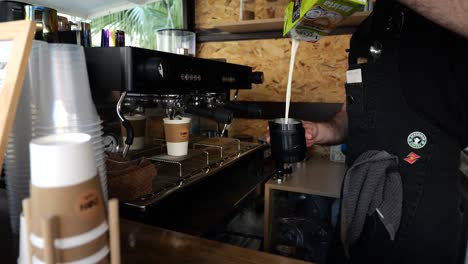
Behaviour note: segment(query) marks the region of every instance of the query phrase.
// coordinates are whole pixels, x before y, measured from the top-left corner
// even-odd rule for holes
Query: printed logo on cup
[[[182,128],[179,134],[180,139],[185,140],[187,140],[189,136],[189,129],[185,127],[183,128]]]
[[[83,220],[89,221],[95,219],[98,215],[100,211],[101,207],[101,201],[98,190],[94,189],[86,191],[79,195],[75,207],[75,211],[78,216]]]

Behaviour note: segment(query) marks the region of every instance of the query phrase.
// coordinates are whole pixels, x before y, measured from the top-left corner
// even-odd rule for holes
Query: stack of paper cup
[[[105,165],[102,124],[92,100],[84,52],[81,46],[66,44],[48,44],[48,59],[50,62],[50,85],[41,89],[34,98],[34,106],[37,110],[37,117],[33,125],[33,129],[35,136],[43,136],[55,134],[70,133],[85,133],[91,136],[91,142],[93,146],[93,156],[96,162],[103,190],[104,199],[107,201],[108,196],[107,181],[107,173]]]
[[[9,210],[10,222],[13,233],[17,234],[19,229],[19,216],[21,212],[21,204],[22,200],[29,196],[30,167],[29,152],[29,142],[33,136],[32,125],[36,119],[36,113],[31,106],[31,95],[34,90],[41,90],[41,85],[48,86],[46,77],[42,76],[39,70],[48,67],[48,63],[40,59],[45,48],[47,48],[47,43],[35,40],[31,51],[24,81],[18,104],[15,118],[12,130],[10,134],[5,159],[5,169],[7,188]]]
[[[91,142],[92,138],[86,134],[59,134],[35,139],[30,143],[31,175],[31,213],[30,228],[31,232],[29,237],[32,247],[32,257],[34,263],[43,263],[45,242],[40,224],[41,220],[46,217],[55,216],[58,221],[56,226],[57,230],[54,242],[56,261],[60,263],[76,262],[81,263],[103,263],[108,262],[109,249],[107,236],[109,228],[107,224],[105,206],[95,162],[93,155],[94,151]]]

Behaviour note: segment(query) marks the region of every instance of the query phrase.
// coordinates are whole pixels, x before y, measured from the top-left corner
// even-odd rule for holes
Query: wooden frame
[[[1,170],[8,141],[10,131],[11,131],[16,112],[18,102],[24,80],[27,63],[32,45],[35,29],[35,23],[31,21],[15,21],[13,22],[0,23],[0,170]]]

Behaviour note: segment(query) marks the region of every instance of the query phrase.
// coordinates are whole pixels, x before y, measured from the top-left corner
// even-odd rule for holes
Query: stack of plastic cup
[[[28,62],[28,66],[12,130],[10,134],[5,160],[5,169],[8,197],[10,219],[12,230],[17,235],[19,231],[19,217],[22,210],[21,205],[22,200],[29,197],[30,170],[29,143],[33,138],[54,134],[71,133],[85,133],[91,135],[95,159],[103,191],[103,196],[106,202],[108,197],[107,182],[107,175],[102,137],[102,122],[97,114],[96,109],[92,101],[83,48],[77,45],[57,44],[49,44],[35,40]]]
[[[91,141],[93,145],[94,155],[103,190],[104,199],[107,201],[108,196],[107,183],[107,173],[105,165],[104,147],[102,137],[102,124],[92,100],[84,52],[81,46],[66,44],[48,44],[48,58],[50,65],[50,85],[46,87],[41,87],[40,94],[34,98],[34,104],[37,109],[37,117],[33,126],[33,130],[36,137],[40,137],[54,134],[75,133],[83,133],[88,134],[92,137]]]
[[[19,230],[20,216],[22,209],[22,200],[29,197],[30,165],[29,148],[29,143],[33,136],[32,129],[32,124],[36,118],[36,113],[31,110],[31,94],[34,89],[41,89],[38,85],[42,83],[39,79],[40,75],[38,71],[41,67],[47,67],[47,64],[41,65],[39,64],[41,52],[48,46],[45,42],[35,41],[31,51],[21,93],[18,104],[15,118],[12,130],[10,134],[5,159],[5,171],[7,188],[9,212],[11,227],[13,233],[18,234]]]

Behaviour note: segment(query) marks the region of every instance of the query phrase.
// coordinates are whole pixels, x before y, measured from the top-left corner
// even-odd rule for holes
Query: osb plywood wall
[[[296,60],[292,90],[292,102],[324,102],[335,103],[344,101],[344,90],[345,74],[347,67],[347,54],[345,50],[349,47],[350,35],[326,37],[314,44],[305,42],[300,44]],[[269,39],[265,40],[219,42],[200,43],[197,48],[197,56],[204,58],[224,58],[229,62],[252,66],[257,71],[263,71],[266,79],[262,85],[254,85],[253,90],[242,90],[239,95],[239,100],[252,101],[284,101],[287,82],[287,77],[289,65],[291,43],[290,39]],[[196,4],[196,21],[197,27],[209,27],[218,23],[238,21],[239,11],[239,0],[228,1],[198,0]],[[230,135],[247,134],[257,137],[265,134],[267,121],[259,120],[235,119],[230,129]],[[256,11],[256,17],[261,17],[261,8]],[[255,0],[258,4],[266,1]]]
[[[342,102],[344,98],[344,82],[347,65],[347,55],[345,51],[349,45],[349,36],[329,36],[314,44],[304,42],[300,44],[296,60],[292,88],[292,101],[297,102]],[[260,85],[254,85],[252,90],[241,90],[238,100],[263,101],[284,101],[287,82],[290,57],[291,39],[270,39],[265,40],[221,42],[201,43],[198,47],[197,56],[205,58],[226,58],[228,62],[237,63],[252,66],[254,70],[264,72],[265,82]]]
[[[238,21],[240,17],[239,13],[240,7],[240,0],[197,0],[195,4],[196,6],[196,28],[211,28],[213,25],[221,23],[226,23]],[[267,9],[272,7],[267,6],[266,0],[254,0],[255,12],[255,18],[260,19],[271,18],[271,12],[267,12]],[[289,0],[276,0],[275,16],[276,17],[284,17],[284,10]]]

